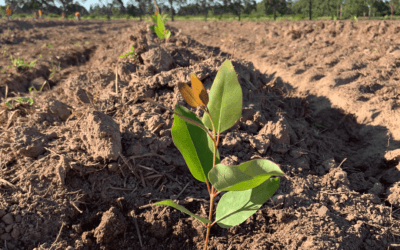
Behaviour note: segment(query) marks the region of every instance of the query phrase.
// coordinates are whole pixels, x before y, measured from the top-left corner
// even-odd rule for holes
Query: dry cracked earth
[[[174,145],[171,136],[173,114],[168,110],[142,100],[149,97],[172,110],[176,104],[185,106],[197,114],[203,114],[185,103],[177,88],[179,80],[190,84],[190,73],[195,73],[209,91],[220,65],[227,59],[231,59],[243,91],[243,108],[241,120],[223,135],[219,147],[222,163],[234,166],[250,159],[264,158],[279,164],[285,175],[277,192],[252,216],[243,223],[230,229],[211,228],[210,250],[320,249],[400,249],[400,129],[397,125],[400,121],[400,46],[395,39],[399,36],[400,25],[398,21],[363,20],[356,23],[348,20],[284,22],[173,21],[166,25],[173,33],[167,44],[148,30],[149,23],[136,21],[106,21],[14,20],[0,23],[0,97],[10,102],[0,106],[0,248],[14,250],[71,249],[202,249],[206,230],[198,221],[174,209],[150,204],[170,198],[196,214],[206,218],[209,206],[207,187],[192,177],[181,154]],[[11,67],[10,55],[28,62],[38,59],[33,68]],[[118,57],[130,50],[133,45],[138,56],[123,58]],[[32,86],[43,91],[28,91]]]

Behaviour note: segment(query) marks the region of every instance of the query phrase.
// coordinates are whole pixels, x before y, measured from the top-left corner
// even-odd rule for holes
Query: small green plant
[[[35,87],[33,87],[33,86],[28,89],[29,90],[29,94],[32,94],[32,97],[18,97],[14,99],[12,99],[8,101],[4,100],[4,98],[2,98],[2,102],[5,104],[8,109],[13,109],[14,107],[13,103],[14,101],[20,103],[29,103],[29,105],[33,105],[34,100],[36,97],[36,95],[31,93],[34,92],[32,91],[36,92],[42,92],[42,90],[44,86],[44,84],[43,84],[40,89],[41,90],[37,91]]]
[[[3,49],[3,55],[6,55],[7,53],[8,48],[6,45]]]
[[[262,42],[266,41],[264,40],[266,39],[262,38]]]
[[[80,46],[80,45],[79,41],[78,43],[74,44],[74,46]]]
[[[380,47],[378,47],[372,50],[375,52],[378,52],[378,48]]]
[[[4,74],[6,73],[6,70],[5,69],[1,69],[1,73]]]
[[[53,63],[51,60],[52,69],[49,69],[51,73],[49,76],[50,79],[57,71],[57,67],[54,67]],[[60,61],[58,65],[58,70],[61,71],[62,69],[60,66]]]
[[[124,54],[118,57],[120,58],[124,58],[129,56],[130,57],[134,56],[136,53],[135,54],[134,46],[132,46],[130,51],[125,54]],[[135,56],[138,57],[138,55]]]
[[[166,44],[168,40],[171,35],[171,33],[169,30],[165,30],[164,21],[165,23],[165,21],[159,12],[159,9],[156,3],[154,2],[156,9],[155,15],[152,15],[151,17],[153,21],[156,25],[152,26],[149,27],[149,29],[155,33],[160,39],[164,39],[165,37],[165,40]]]
[[[305,50],[305,48],[303,47],[301,47],[301,51],[304,52]]]
[[[172,200],[165,200],[152,205],[165,205],[173,207],[199,220],[207,230],[204,249],[207,250],[211,226],[217,224],[223,228],[230,228],[243,222],[257,211],[278,189],[280,182],[279,176],[285,176],[280,167],[271,161],[263,159],[256,159],[248,161],[236,166],[226,166],[220,163],[220,157],[218,149],[220,134],[229,129],[240,119],[242,111],[242,90],[235,71],[231,62],[227,59],[221,66],[212,85],[209,96],[204,86],[194,73],[191,74],[192,89],[185,83],[178,83],[179,90],[186,102],[193,107],[199,107],[205,112],[202,119],[188,109],[177,104],[174,110],[174,122],[171,130],[173,142],[182,154],[191,173],[196,180],[206,183],[210,199],[210,209],[208,219],[194,214],[182,206],[177,204]],[[226,192],[221,198],[216,208],[216,216],[213,222],[214,198],[222,192]],[[159,104],[148,99],[144,99],[158,105]]]
[[[35,65],[37,60],[37,59],[34,60],[29,63],[28,62],[24,62],[24,60],[19,58],[15,59],[14,60],[11,54],[10,57],[12,64],[16,69],[21,68],[29,67],[27,68],[31,69],[36,66]]]
[[[50,44],[48,44],[48,47],[50,48],[54,47]]]
[[[84,43],[87,45],[90,43],[87,41]]]
[[[358,20],[357,16],[353,16],[353,19],[355,23],[359,21]]]

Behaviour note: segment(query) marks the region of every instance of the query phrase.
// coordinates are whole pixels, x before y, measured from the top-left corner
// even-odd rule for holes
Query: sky
[[[91,5],[96,3],[100,1],[98,0],[86,0],[86,1],[83,5],[79,0],[78,2],[82,5],[88,10],[89,10],[90,6]],[[129,0],[123,0],[125,6],[132,2]],[[102,0],[103,4],[110,2],[112,2],[112,0]],[[5,5],[5,0],[0,0],[0,5]],[[61,5],[56,1],[55,2],[57,6],[59,6]],[[188,3],[191,3],[195,1],[188,0]],[[261,2],[261,0],[256,0],[257,3]],[[174,4],[174,8],[179,7]],[[160,2],[159,0],[156,2]],[[133,4],[136,5],[136,3]],[[164,2],[163,0],[162,2]]]

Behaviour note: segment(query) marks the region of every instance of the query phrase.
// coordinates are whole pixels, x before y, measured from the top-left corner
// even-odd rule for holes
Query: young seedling
[[[49,79],[50,78],[56,73],[57,69],[58,68],[54,67],[53,63],[51,60],[52,69],[50,69],[51,74],[49,75]],[[60,61],[58,66],[59,70],[60,72],[62,69],[60,66]]]
[[[159,9],[157,5],[154,0],[154,3],[156,7],[155,15],[152,15],[151,17],[154,23],[158,24],[157,25],[151,26],[148,28],[152,31],[155,32],[157,36],[161,39],[165,39],[166,44],[168,40],[171,35],[171,33],[169,30],[165,30],[164,22],[165,22],[159,13]]]
[[[201,118],[186,108],[180,105],[176,105],[174,111],[174,122],[171,130],[173,142],[182,154],[191,173],[196,180],[206,183],[210,199],[210,207],[208,219],[194,214],[182,206],[177,204],[172,200],[165,200],[152,205],[165,205],[173,207],[197,219],[207,228],[204,250],[207,250],[208,241],[211,227],[216,224],[223,228],[229,228],[240,224],[255,213],[278,189],[280,182],[279,176],[285,176],[279,166],[269,160],[259,159],[251,160],[236,166],[226,166],[220,163],[220,157],[218,149],[220,134],[230,128],[240,119],[242,110],[242,90],[235,71],[231,62],[227,60],[221,65],[210,91],[210,97],[201,82],[193,72],[191,76],[191,88],[185,83],[179,83],[178,88],[185,101],[192,107],[199,107],[203,110],[205,115]],[[219,193],[227,191],[221,198],[216,209],[216,216],[213,222],[214,199]],[[161,105],[146,98],[144,99],[157,105]]]
[[[129,56],[130,57],[134,56],[135,54],[137,58],[139,56],[137,55],[136,54],[134,48],[134,46],[132,46],[130,51],[125,54],[124,54],[118,57],[120,58],[124,58]]]
[[[35,67],[35,62],[36,64],[37,59],[36,59],[29,63],[28,62],[24,62],[24,60],[19,58],[15,59],[14,60],[11,54],[10,57],[12,64],[16,69],[28,67],[31,69],[34,67]]]
[[[6,45],[3,49],[3,55],[6,55],[7,53],[7,51],[8,47]]]
[[[2,98],[2,101],[8,109],[13,109],[14,107],[13,103],[14,101],[20,103],[29,103],[29,105],[33,105],[33,102],[36,97],[33,93],[33,97],[20,97],[7,101]],[[37,91],[35,87],[33,87],[33,86],[28,89],[29,90],[29,94],[31,94],[33,90],[35,92],[41,92],[45,84],[43,84],[40,89],[41,90]]]

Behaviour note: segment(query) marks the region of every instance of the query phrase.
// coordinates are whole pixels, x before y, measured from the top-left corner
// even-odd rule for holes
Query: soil
[[[2,105],[0,112],[0,249],[203,249],[205,228],[197,221],[175,209],[163,206],[150,206],[155,202],[171,198],[199,216],[207,217],[209,205],[206,185],[195,180],[191,175],[182,156],[173,143],[170,130],[173,122],[173,113],[141,99],[146,96],[171,109],[179,103],[199,115],[203,114],[185,103],[177,88],[179,80],[190,84],[190,73],[194,72],[209,90],[220,66],[227,59],[231,59],[243,90],[243,110],[241,120],[223,135],[219,147],[222,163],[233,166],[258,157],[278,163],[285,174],[278,190],[257,212],[243,223],[230,229],[212,228],[209,249],[216,250],[255,249],[400,249],[400,142],[399,85],[400,45],[396,41],[400,27],[399,21],[308,21],[292,22],[182,21],[166,22],[172,34],[167,44],[148,30],[149,23],[136,21],[14,20],[0,23],[0,68],[5,69],[0,75],[0,96],[9,100],[22,96],[33,98],[33,104],[13,102],[11,110]],[[33,69],[11,67],[10,55],[28,62],[38,59]],[[118,58],[130,50],[133,45],[138,56]],[[30,86],[44,90],[29,93]]]

